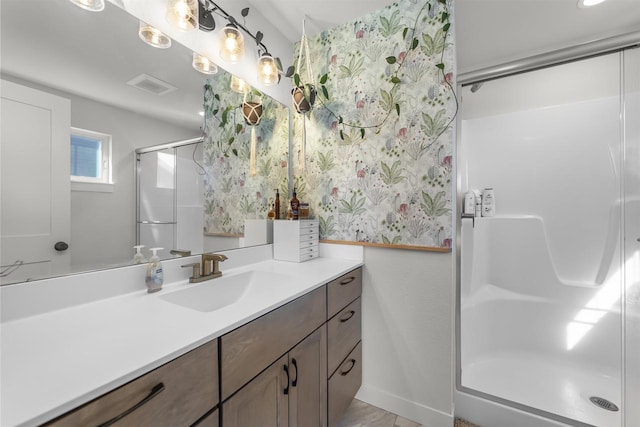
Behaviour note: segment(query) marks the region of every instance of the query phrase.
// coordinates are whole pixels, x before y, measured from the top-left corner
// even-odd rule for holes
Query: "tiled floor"
[[[354,399],[347,412],[341,421],[338,427],[422,427],[421,425],[381,409],[358,400]]]
[[[340,423],[338,427],[423,427],[423,426],[407,419],[358,400],[354,399]],[[479,426],[457,418],[456,417],[454,427],[479,427]]]

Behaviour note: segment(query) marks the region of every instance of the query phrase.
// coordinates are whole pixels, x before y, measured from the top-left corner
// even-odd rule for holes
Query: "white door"
[[[14,283],[33,278],[68,273],[70,263],[70,101],[66,99],[0,79],[1,110],[0,141],[1,178],[0,229],[1,240],[0,253],[2,272],[14,265],[22,265],[4,277],[0,277],[0,284]],[[69,245],[67,250],[54,249],[59,241]]]

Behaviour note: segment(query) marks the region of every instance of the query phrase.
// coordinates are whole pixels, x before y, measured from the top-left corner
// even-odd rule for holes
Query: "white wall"
[[[146,116],[111,106],[14,77],[2,75],[8,80],[69,99],[71,103],[71,126],[112,135],[114,189],[111,193],[71,191],[71,237],[70,246],[72,271],[82,271],[96,267],[104,267],[108,264],[126,262],[134,253],[132,247],[135,243],[135,208],[136,204],[134,156],[135,149],[173,141],[195,138],[200,136],[200,130],[173,123],[162,122]]]
[[[112,134],[114,191],[110,193],[80,192],[73,191],[71,196],[72,250],[72,265],[80,267],[89,265],[97,259],[101,259],[101,264],[124,262],[134,253],[132,247],[135,243],[135,208],[136,204],[134,156],[135,149],[174,141],[200,137],[200,130],[163,122],[128,111],[116,108],[83,98],[67,95],[71,100],[71,126]]]
[[[453,254],[365,247],[362,305],[363,303],[363,385],[356,397],[430,427],[451,426],[453,422],[452,414],[453,370],[453,332],[452,313],[454,293],[453,289]]]

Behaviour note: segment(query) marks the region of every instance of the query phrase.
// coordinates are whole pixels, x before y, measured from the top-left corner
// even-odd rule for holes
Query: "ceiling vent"
[[[168,83],[154,77],[150,76],[146,74],[140,74],[126,83],[131,86],[132,86],[152,94],[160,96],[171,92],[177,89],[176,87]]]

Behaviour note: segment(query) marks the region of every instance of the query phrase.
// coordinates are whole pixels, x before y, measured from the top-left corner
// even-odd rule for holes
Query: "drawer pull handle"
[[[295,377],[292,382],[292,387],[296,387],[297,386],[298,376],[298,372],[297,361],[294,357],[292,360],[293,367],[295,368]]]
[[[139,402],[125,411],[113,418],[99,425],[98,427],[107,427],[112,425],[133,412],[144,405],[157,396],[166,389],[163,383],[159,383],[155,386],[154,386],[149,394]]]
[[[287,367],[286,363],[283,367],[287,377],[286,382],[286,386],[283,392],[284,392],[285,396],[289,394],[289,385],[290,381],[288,365]]]
[[[355,312],[354,310],[350,310],[346,315],[339,319],[341,320],[338,320],[342,323],[346,322],[352,318],[355,314]]]
[[[355,280],[355,276],[350,276],[352,277],[349,277],[340,281],[340,285],[344,286],[354,281]]]
[[[343,376],[345,376],[349,374],[355,366],[356,362],[355,358],[350,360],[351,364],[351,365],[348,370],[344,371],[340,373]]]

